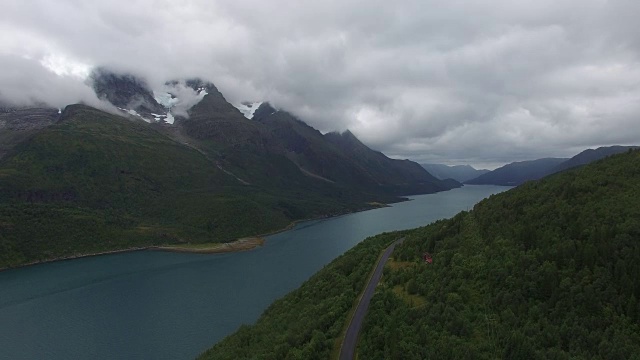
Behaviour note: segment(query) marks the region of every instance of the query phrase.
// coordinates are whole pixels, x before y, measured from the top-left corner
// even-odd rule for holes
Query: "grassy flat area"
[[[212,243],[192,244],[170,245],[157,247],[157,249],[162,250],[177,252],[200,253],[221,253],[243,251],[250,250],[263,245],[265,241],[265,239],[258,237],[250,237],[236,240],[236,241],[224,243]]]

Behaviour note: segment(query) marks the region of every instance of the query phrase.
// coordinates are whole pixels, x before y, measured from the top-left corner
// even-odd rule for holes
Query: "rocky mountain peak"
[[[155,114],[164,114],[166,110],[155,99],[152,91],[145,80],[134,75],[130,74],[117,73],[103,67],[99,67],[94,69],[89,78],[92,86],[98,97],[108,101],[115,106],[134,115],[139,114],[144,118],[151,118]]]

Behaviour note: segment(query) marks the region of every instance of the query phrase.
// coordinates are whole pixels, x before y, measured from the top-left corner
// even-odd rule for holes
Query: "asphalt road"
[[[341,347],[339,359],[342,360],[353,360],[358,337],[365,316],[377,285],[381,278],[384,266],[394,249],[396,245],[402,243],[405,238],[401,238],[389,246],[384,252],[377,264],[372,277],[371,277],[361,298],[354,314],[351,320]]]

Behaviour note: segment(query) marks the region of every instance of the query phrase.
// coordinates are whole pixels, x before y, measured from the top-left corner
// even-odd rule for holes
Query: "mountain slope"
[[[322,134],[318,131],[286,111],[277,111],[270,107],[266,102],[255,111],[254,119],[265,126],[276,141],[284,147],[286,157],[293,162],[306,174],[321,179],[359,189],[375,194],[404,195],[447,190],[460,185],[441,181],[432,176],[415,162],[391,159],[379,152],[370,149],[356,138],[351,132]]]
[[[511,163],[465,182],[466,184],[481,185],[495,185],[516,186],[521,184],[526,181],[539,179],[552,173],[554,168],[568,159],[564,158],[545,158],[536,160]]]
[[[100,251],[178,242],[218,242],[283,228],[292,221],[365,209],[401,200],[398,196],[448,190],[461,184],[435,179],[416,163],[391,159],[366,147],[351,134],[324,135],[286,112],[273,109],[266,103],[260,105],[249,119],[227,101],[213,84],[197,79],[169,81],[160,93],[154,92],[143,79],[98,68],[92,75],[94,88],[99,96],[135,116],[116,116],[82,105],[68,106],[60,117],[46,109],[32,132],[2,140],[12,150],[0,162],[0,234],[5,257],[0,257],[0,268],[29,262]],[[3,124],[26,124],[30,116],[15,112]],[[45,217],[56,221],[41,221]]]
[[[0,163],[0,250],[0,268],[68,256],[156,244],[218,242],[280,229],[294,220],[337,214],[374,207],[374,203],[399,201],[393,192],[377,187],[360,189],[357,182],[331,181],[305,171],[288,157],[287,143],[264,124],[246,119],[211,87],[206,96],[192,109],[190,119],[183,118],[174,125],[151,124],[110,114],[82,105],[68,106],[57,121],[22,139]],[[301,122],[302,128],[314,134],[324,152],[330,150],[337,157],[329,165],[362,175],[356,164],[347,161],[338,148],[326,142],[321,134]]]
[[[409,160],[403,160],[391,159],[380,152],[372,150],[365,145],[349,131],[341,133],[329,133],[325,135],[325,138],[337,146],[345,152],[347,156],[355,160],[364,171],[372,177],[372,179],[388,192],[400,195],[441,191],[461,186],[455,182],[438,180],[418,164]]]
[[[244,326],[203,354],[200,359],[299,358],[330,358],[338,353],[340,333],[378,255],[388,244],[403,236],[405,242],[397,247],[373,299],[359,340],[358,358],[367,359],[573,359],[629,359],[640,353],[640,286],[633,280],[640,276],[640,187],[640,151],[634,151],[532,182],[482,201],[472,210],[418,229],[380,235],[366,240],[325,267],[297,289],[272,304],[254,325]],[[426,264],[421,256],[427,251],[433,255],[433,264]]]
[[[637,147],[631,146],[611,146],[609,147],[600,147],[596,149],[588,149],[578,154],[566,161],[560,164],[552,169],[552,173],[563,171],[575,167],[585,165],[600,159],[616,154],[624,152]]]
[[[262,150],[267,150],[270,140],[267,133],[259,123],[245,118],[239,110],[225,100],[223,95],[210,83],[208,94],[203,97],[203,99],[189,110],[189,117],[181,121],[181,124],[186,131],[187,135],[195,139],[202,140],[209,140],[213,141],[221,148],[229,148],[247,146]]]
[[[217,158],[220,165],[254,185],[277,186],[284,188],[322,181],[347,189],[363,191],[374,197],[426,193],[451,189],[459,184],[440,181],[412,162],[389,159],[381,153],[372,151],[352,135],[323,134],[287,112],[275,110],[267,103],[262,103],[255,111],[251,120],[247,119],[239,110],[229,103],[216,89],[191,109],[189,118],[181,120],[179,124],[188,136],[199,141],[199,148]]]
[[[197,92],[197,101],[186,110],[185,116],[175,116],[175,126],[155,126],[160,131],[182,143],[198,149],[223,170],[250,185],[283,189],[292,188],[327,187],[317,183],[323,181],[335,185],[343,191],[366,193],[370,201],[392,201],[393,196],[448,190],[461,185],[451,181],[440,181],[413,162],[393,160],[368,148],[352,135],[346,136],[323,135],[289,113],[272,108],[267,102],[257,103],[243,103],[237,108],[228,102],[212,83],[193,78],[183,84]],[[128,75],[118,75],[99,68],[94,73],[94,86],[99,96],[105,97],[119,107],[130,108],[133,103],[141,103],[148,108],[152,102],[160,106],[151,96],[151,91],[144,80]],[[180,92],[183,81],[174,80],[167,83],[164,90],[170,93],[159,93],[161,98],[177,107],[181,102],[171,91]],[[146,110],[136,106],[136,113]]]
[[[450,220],[414,231],[396,251],[396,260],[404,265],[387,272],[385,282],[374,297],[361,338],[358,354],[363,358],[392,358],[401,353],[405,359],[437,358],[442,359],[479,358],[538,359],[594,358],[599,359],[632,358],[640,352],[640,288],[634,280],[640,275],[640,186],[640,152],[636,151],[610,157],[578,169],[571,170],[529,183],[481,202],[469,213],[462,213]],[[420,257],[425,250],[433,254],[433,265],[427,265]]]
[[[16,145],[45,128],[53,124],[58,120],[60,116],[57,109],[42,107],[0,107],[0,160]]]
[[[464,182],[475,178],[479,176],[489,172],[489,170],[482,169],[478,170],[469,165],[455,165],[451,166],[442,164],[421,164],[421,166],[427,170],[431,174],[437,178],[442,180],[447,179],[453,179],[460,182]]]
[[[304,194],[246,186],[222,170],[202,153],[174,141],[142,122],[132,121],[80,105],[73,105],[66,108],[58,122],[16,146],[11,155],[0,161],[0,250],[0,268],[8,266],[78,254],[166,243],[224,241],[283,228],[293,220],[366,208],[365,201],[354,196],[335,195],[335,188],[315,188]]]

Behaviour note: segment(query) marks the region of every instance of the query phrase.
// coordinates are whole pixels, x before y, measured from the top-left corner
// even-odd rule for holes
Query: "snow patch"
[[[169,92],[159,92],[153,91],[154,97],[157,102],[161,105],[167,109],[170,109],[177,104],[180,100]]]
[[[165,118],[168,116],[165,114],[159,114],[151,113],[151,114],[156,122],[159,122],[163,120],[163,118]]]
[[[171,124],[173,125],[175,121],[174,116],[170,113],[172,112],[168,112],[165,114],[159,114],[151,113],[151,114],[156,122],[161,122],[163,121],[169,124]]]
[[[150,123],[153,121],[144,117],[140,114],[135,111],[136,110],[130,109],[126,109],[118,107],[116,107],[120,110],[133,116],[136,116],[140,118],[146,122]]]
[[[173,125],[175,121],[174,117],[173,116],[169,111],[166,116],[165,122],[166,121],[168,123]]]
[[[168,110],[172,114],[167,114],[167,122],[173,123],[169,120],[169,115],[173,116],[173,114],[188,117],[188,110],[201,101],[208,93],[206,87],[200,87],[195,90],[192,88],[186,85],[184,81],[176,81],[174,82],[166,83],[160,91],[153,91],[155,100]]]
[[[234,104],[234,108],[235,107],[248,119],[252,119],[255,113],[255,112],[260,106],[263,102],[243,102],[239,104]]]

